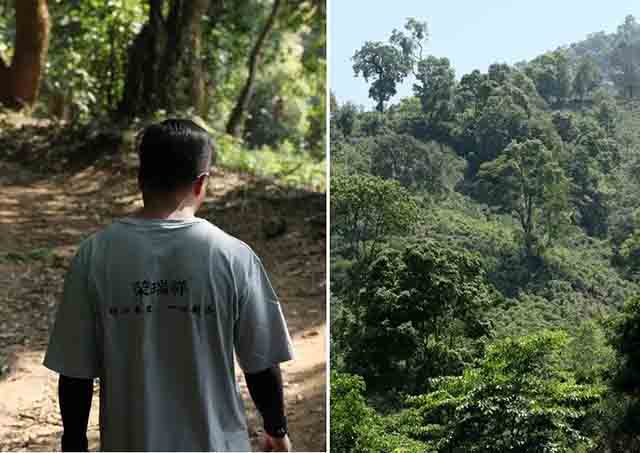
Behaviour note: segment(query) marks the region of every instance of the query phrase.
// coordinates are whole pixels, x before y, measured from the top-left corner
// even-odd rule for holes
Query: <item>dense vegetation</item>
[[[0,2],[0,104],[3,108],[66,125],[93,124],[93,128],[140,128],[139,122],[171,115],[196,116],[217,136],[222,164],[240,169],[285,176],[288,181],[322,188],[324,183],[325,111],[325,2],[316,0],[245,0],[230,2],[219,0],[112,0],[106,1],[11,0]]]
[[[512,66],[499,63],[457,78],[447,58],[428,55],[428,24],[410,18],[404,30],[394,30],[388,42],[367,42],[353,55],[354,71],[370,84],[369,94],[376,107],[373,112],[331,98],[332,329],[331,447],[336,452],[628,452],[640,450],[640,342],[640,204],[636,195],[640,192],[640,25],[630,15],[614,34],[593,34],[587,40]],[[390,105],[398,85],[411,73],[415,78],[412,96]]]

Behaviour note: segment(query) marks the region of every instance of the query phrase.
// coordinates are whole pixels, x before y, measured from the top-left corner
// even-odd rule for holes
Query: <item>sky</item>
[[[428,23],[430,37],[424,53],[449,58],[458,78],[476,69],[486,72],[489,65],[496,62],[512,64],[524,60],[529,60],[549,50],[584,39],[588,34],[599,31],[614,32],[628,14],[633,14],[640,21],[640,0],[483,0],[330,0],[329,33],[330,85],[339,102],[351,101],[370,109],[375,105],[368,97],[368,85],[363,79],[354,77],[351,58],[365,41],[386,41],[394,28],[402,29],[407,18],[412,17]],[[398,94],[391,102],[411,94],[413,81],[408,78],[398,89]]]

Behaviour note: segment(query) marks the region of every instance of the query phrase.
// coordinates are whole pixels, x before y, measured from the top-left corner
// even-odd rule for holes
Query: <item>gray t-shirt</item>
[[[201,218],[182,220],[148,220],[126,217],[84,240],[73,260],[65,281],[63,298],[59,306],[44,363],[49,369],[71,377],[100,378],[100,416],[101,450],[210,451],[250,451],[245,415],[234,369],[234,350],[240,366],[246,372],[257,372],[293,358],[292,344],[279,302],[260,260],[248,246]]]

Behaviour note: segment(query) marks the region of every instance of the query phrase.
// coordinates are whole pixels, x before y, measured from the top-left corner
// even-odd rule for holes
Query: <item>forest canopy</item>
[[[637,395],[637,360],[639,265],[640,119],[640,24],[629,15],[614,33],[594,33],[585,39],[513,65],[496,62],[486,69],[458,75],[447,57],[430,55],[427,22],[409,18],[403,30],[393,30],[387,42],[365,42],[353,53],[353,73],[367,82],[375,110],[331,98],[332,233],[331,237],[332,391],[332,449],[336,438],[336,451],[495,452],[549,451],[592,452],[636,451],[640,446],[640,402]],[[412,95],[393,102],[397,87],[411,74],[415,80]]]

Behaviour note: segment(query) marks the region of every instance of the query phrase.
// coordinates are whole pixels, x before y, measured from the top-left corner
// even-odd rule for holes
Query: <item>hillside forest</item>
[[[467,74],[457,74],[446,56],[430,56],[428,23],[410,18],[403,29],[393,30],[388,41],[365,41],[352,57],[354,74],[368,82],[373,111],[332,97],[330,117],[331,177],[331,450],[339,452],[640,452],[640,157],[640,23],[628,15],[614,33],[601,32],[512,66],[499,62]],[[413,95],[394,101],[397,86],[412,78]]]

